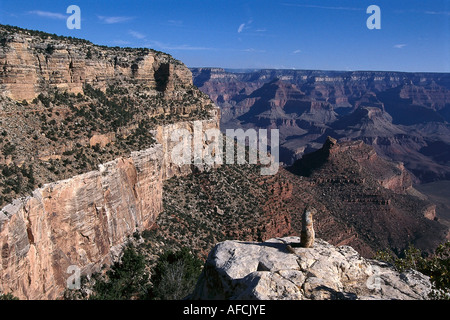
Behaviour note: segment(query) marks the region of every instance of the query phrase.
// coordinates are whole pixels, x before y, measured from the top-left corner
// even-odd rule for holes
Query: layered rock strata
[[[87,169],[80,174],[64,180],[47,178],[53,182],[40,186],[25,197],[15,200],[0,211],[0,293],[10,292],[22,299],[55,299],[60,297],[67,285],[67,280],[76,267],[83,274],[94,272],[115,260],[123,245],[134,232],[149,228],[162,210],[162,195],[163,181],[177,175],[185,175],[197,170],[209,169],[203,165],[195,166],[189,163],[175,163],[170,157],[173,149],[180,142],[172,138],[173,131],[182,130],[190,135],[197,127],[202,138],[206,129],[219,128],[219,113],[210,100],[192,85],[192,74],[186,66],[167,54],[146,48],[139,49],[98,46],[84,40],[57,36],[41,32],[0,25],[0,87],[3,134],[17,145],[18,152],[7,158],[3,148],[6,164],[39,165],[30,150],[40,149],[35,155],[42,161],[58,160],[65,153],[71,153],[74,145],[103,148],[120,138],[124,139],[138,128],[152,134],[157,143],[147,143],[144,147],[108,151],[116,157],[111,161],[98,161],[98,170]],[[66,128],[74,125],[80,127],[54,137],[52,146],[43,143],[46,116],[53,119],[48,121]],[[101,117],[128,117],[128,122],[117,121],[114,128],[101,128]],[[41,125],[35,125],[35,112],[45,117]],[[112,95],[121,96],[112,102],[105,97]],[[85,120],[98,119],[90,128]],[[88,115],[79,124],[77,114]],[[128,105],[128,112],[112,113],[115,109],[125,110]],[[94,110],[102,107],[103,113],[95,115]],[[63,99],[50,100],[50,93]],[[93,109],[85,110],[87,101]],[[17,128],[11,128],[11,124],[22,124]],[[156,122],[157,117],[168,122]],[[208,143],[203,141],[200,147],[205,147]],[[42,100],[48,105],[44,110]],[[29,122],[35,126],[22,125]]]
[[[192,83],[191,72],[184,65],[166,54],[148,49],[125,50],[117,47],[113,48],[96,46],[85,40],[57,37],[47,34],[36,36],[33,31],[22,30],[18,32],[11,33],[7,30],[3,31],[4,26],[0,26],[0,32],[8,32],[2,35],[2,46],[0,46],[0,64],[2,72],[0,72],[0,89],[9,97],[16,100],[31,100],[50,86],[76,93],[83,93],[83,84],[89,83],[97,88],[105,89],[111,79],[132,79],[137,84],[144,84],[162,92],[166,92],[170,95],[176,96],[174,91],[179,84]]]
[[[22,299],[58,299],[67,286],[67,281],[72,273],[67,273],[69,265],[79,267],[82,274],[89,274],[99,270],[102,265],[108,265],[115,260],[129,237],[152,226],[162,209],[162,189],[164,180],[177,175],[187,175],[196,170],[208,169],[203,165],[180,164],[172,163],[170,155],[176,143],[172,141],[170,134],[175,130],[184,129],[191,133],[194,129],[194,121],[190,121],[159,127],[154,135],[160,143],[149,149],[131,153],[130,157],[122,157],[110,162],[99,165],[99,170],[90,172],[65,180],[47,184],[33,192],[29,197],[18,199],[0,211],[0,244],[1,252],[0,275],[0,291],[10,292]],[[195,121],[196,125],[206,130],[218,126],[218,113],[214,109],[211,120]]]

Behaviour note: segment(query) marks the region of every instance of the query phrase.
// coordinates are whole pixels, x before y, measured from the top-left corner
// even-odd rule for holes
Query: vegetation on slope
[[[78,174],[97,169],[98,164],[109,161],[121,156],[127,156],[132,151],[142,150],[151,146],[154,142],[152,131],[158,125],[193,119],[201,120],[209,117],[208,107],[202,107],[202,98],[186,92],[180,102],[168,102],[159,94],[154,95],[146,94],[150,89],[140,85],[135,86],[126,83],[116,82],[110,84],[104,92],[87,84],[84,87],[84,93],[77,95],[55,89],[40,94],[30,103],[19,103],[3,97],[1,103],[3,110],[0,122],[0,152],[4,161],[0,161],[0,206],[4,205],[16,198],[24,195],[45,183],[68,178]],[[155,110],[164,107],[172,110],[190,105],[193,111],[186,115],[175,113],[160,113]],[[95,135],[108,138],[104,143],[91,144],[90,139]]]

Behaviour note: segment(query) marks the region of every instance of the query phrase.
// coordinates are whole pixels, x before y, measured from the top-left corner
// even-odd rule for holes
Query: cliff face
[[[1,191],[0,204],[9,203],[0,212],[0,291],[26,299],[57,299],[67,286],[66,281],[73,273],[66,273],[69,266],[79,267],[81,274],[91,273],[114,261],[128,238],[135,232],[150,228],[162,210],[163,181],[173,176],[190,174],[193,170],[206,170],[206,166],[174,163],[170,154],[179,141],[172,141],[172,133],[178,129],[191,133],[198,127],[202,137],[206,129],[219,128],[219,112],[209,99],[192,85],[192,74],[185,65],[166,54],[148,49],[112,48],[97,46],[85,40],[66,38],[35,31],[0,25],[0,114],[3,136],[0,142]]]
[[[74,177],[70,179],[49,184],[34,191],[31,197],[21,200],[17,200],[3,208],[0,214],[1,219],[0,238],[2,251],[1,260],[1,285],[3,293],[11,291],[20,298],[37,299],[55,299],[59,297],[66,286],[67,269],[71,264],[79,267],[83,273],[89,273],[100,268],[104,263],[109,265],[127,239],[135,231],[140,231],[150,226],[161,210],[162,184],[162,172],[161,168],[162,146],[150,149],[134,153],[128,158],[121,158],[103,165],[98,170]]]
[[[152,134],[159,126],[189,121],[210,119],[215,109],[211,100],[192,84],[192,74],[184,64],[167,54],[144,48],[114,48],[95,45],[85,40],[62,37],[41,32],[0,25],[0,119],[1,123],[0,152],[0,171],[8,173],[0,176],[0,206],[25,195],[43,184],[72,177],[96,169],[99,164],[108,162],[119,157],[127,157],[131,151],[145,150],[151,147],[155,139]]]
[[[41,188],[34,190],[31,196],[17,200],[0,210],[0,243],[1,253],[0,276],[0,289],[4,292],[12,292],[20,298],[35,299],[57,299],[67,286],[66,281],[71,274],[67,273],[67,268],[72,265],[79,267],[82,274],[89,274],[99,270],[102,265],[108,265],[115,260],[127,238],[152,226],[162,209],[162,195],[163,181],[174,176],[190,174],[194,170],[206,170],[205,166],[181,165],[173,163],[170,156],[174,146],[170,134],[176,129],[185,129],[192,132],[194,128],[194,122],[180,122],[175,124],[159,127],[155,136],[160,143],[151,148],[142,151],[132,152],[130,157],[122,157],[107,163],[99,165],[99,170],[93,171],[65,180],[47,184]],[[195,122],[205,130],[218,127],[218,113],[212,112],[210,120]]]
[[[169,179],[174,176],[185,175],[193,172],[193,169],[202,171],[205,169],[209,169],[209,167],[203,164],[199,164],[195,166],[192,164],[178,164],[172,160],[172,150],[181,143],[181,140],[172,141],[172,134],[176,131],[183,131],[191,136],[192,142],[190,148],[193,153],[194,143],[193,138],[196,130],[201,130],[201,135],[202,137],[207,130],[212,129],[220,129],[220,112],[218,108],[216,108],[210,111],[210,119],[200,121],[180,122],[158,127],[154,134],[157,141],[162,144],[164,151],[162,160],[163,164],[163,180]],[[203,140],[202,147],[203,149],[207,148],[207,142]],[[190,145],[186,145],[187,148]]]
[[[159,52],[144,49],[140,50],[124,50],[117,48],[97,47],[86,41],[79,43],[75,40],[70,40],[63,41],[46,36],[43,38],[25,32],[6,35],[3,44],[0,48],[0,89],[8,96],[16,100],[31,100],[50,86],[55,86],[73,93],[83,93],[83,83],[89,83],[104,90],[111,79],[134,79],[136,84],[144,84],[162,91],[173,92],[178,83],[192,83],[191,73],[182,63],[174,63],[174,59],[167,55]]]

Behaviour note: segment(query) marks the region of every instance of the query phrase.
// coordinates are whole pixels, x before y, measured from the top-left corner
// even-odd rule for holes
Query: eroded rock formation
[[[134,79],[136,84],[144,84],[162,92],[175,95],[175,89],[178,84],[192,83],[191,73],[185,66],[166,54],[149,49],[129,50],[96,46],[87,41],[78,39],[69,40],[67,39],[53,38],[48,34],[42,37],[38,37],[31,31],[25,31],[5,34],[2,27],[3,44],[0,48],[0,65],[2,69],[0,76],[0,89],[8,96],[16,100],[31,100],[51,85],[73,93],[82,93],[84,84],[89,83],[104,90],[111,79]]]
[[[277,127],[280,131],[280,160],[290,165],[304,154],[320,148],[328,135],[336,137],[362,141],[373,146],[379,155],[404,163],[406,168],[414,174],[415,178],[423,182],[449,178],[450,172],[448,165],[449,155],[447,151],[450,144],[449,136],[450,78],[449,73],[416,73],[369,71],[349,71],[287,70],[266,69],[258,70],[227,70],[215,68],[193,68],[194,84],[211,97],[222,110],[222,128],[233,127],[249,127],[270,128]]]
[[[196,166],[188,164],[179,165],[172,162],[170,155],[175,142],[171,141],[170,133],[174,130],[183,129],[193,132],[194,122],[181,122],[176,124],[160,127],[155,135],[160,143],[149,149],[131,153],[131,157],[122,157],[110,162],[99,165],[99,170],[86,173],[69,179],[48,184],[33,191],[32,195],[23,199],[18,199],[0,211],[0,246],[1,250],[0,277],[0,291],[5,292],[12,292],[20,298],[33,299],[58,299],[66,287],[66,282],[71,273],[66,272],[69,266],[74,265],[81,269],[81,274],[89,274],[99,270],[102,265],[108,265],[116,259],[127,239],[136,231],[140,232],[152,226],[162,209],[162,195],[163,181],[176,175],[187,175],[195,170],[204,171],[206,166]],[[218,123],[217,114],[213,112],[211,120],[201,121],[201,126],[204,130],[215,127]]]
[[[210,299],[305,300],[322,300],[337,299],[360,300],[388,300],[392,299],[409,300],[425,300],[432,288],[428,277],[414,270],[399,273],[387,264],[377,261],[362,258],[352,247],[346,246],[335,247],[321,239],[317,239],[313,248],[294,247],[294,254],[285,249],[287,244],[300,242],[298,237],[273,238],[263,242],[224,241],[216,245],[209,255],[191,299]]]
[[[171,177],[208,169],[205,165],[180,164],[172,162],[171,151],[180,141],[173,141],[171,133],[180,129],[192,134],[196,125],[200,128],[200,137],[206,129],[219,128],[219,112],[209,99],[192,85],[192,75],[187,67],[167,54],[148,49],[112,48],[97,46],[85,40],[60,37],[41,32],[0,25],[0,106],[3,134],[16,152],[7,154],[2,147],[0,163],[3,169],[19,168],[25,170],[31,192],[19,199],[19,192],[14,193],[16,199],[0,210],[0,293],[10,292],[22,299],[58,299],[66,287],[68,266],[76,266],[84,274],[91,273],[114,261],[129,237],[152,226],[162,209],[162,197],[163,181]],[[64,161],[61,169],[73,165],[80,169],[63,181],[53,160]],[[50,164],[59,175],[47,174],[44,168]],[[133,141],[144,139],[145,148],[137,148]],[[98,161],[106,154],[110,154],[112,161]],[[11,180],[23,178],[8,171]],[[7,194],[6,184],[2,184],[2,195]],[[44,129],[53,126],[50,134]]]

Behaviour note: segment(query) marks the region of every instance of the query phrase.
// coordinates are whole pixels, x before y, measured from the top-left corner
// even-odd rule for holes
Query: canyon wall
[[[81,268],[82,273],[88,273],[98,269],[104,264],[109,264],[120,251],[121,247],[134,231],[140,231],[150,226],[161,210],[162,188],[162,172],[161,167],[162,147],[159,145],[150,149],[134,153],[128,158],[120,158],[100,166],[99,170],[86,173],[66,180],[48,184],[34,191],[32,196],[18,200],[2,209],[0,215],[1,271],[1,291],[10,292],[22,299],[57,299],[66,287],[67,269],[71,264]]]
[[[45,162],[73,153],[76,143],[86,154],[89,146],[113,155],[112,160],[99,160],[98,170],[86,169],[63,179],[46,175],[46,184],[34,186],[26,197],[17,198],[0,210],[0,293],[11,292],[21,299],[56,299],[61,297],[67,285],[67,279],[74,273],[67,273],[69,266],[79,267],[81,274],[89,274],[116,260],[128,238],[138,231],[150,228],[162,210],[162,195],[163,181],[171,177],[207,169],[203,165],[177,164],[170,159],[171,151],[180,141],[172,141],[172,132],[183,129],[190,133],[200,125],[202,137],[205,129],[219,128],[219,111],[206,96],[193,86],[191,72],[184,64],[167,54],[146,48],[126,48],[98,46],[86,40],[63,37],[42,32],[0,25],[0,110],[2,114],[2,128],[10,143],[17,145],[18,152],[8,158],[10,163],[20,166],[35,165],[35,173],[41,172]],[[124,141],[137,127],[141,130],[136,138],[151,135],[157,141],[139,149],[133,144],[118,144],[114,148],[100,150],[120,138]],[[47,125],[46,117],[52,118],[52,122],[68,130],[47,144],[43,128]],[[118,121],[114,127],[103,118],[128,117],[126,121]],[[87,105],[103,109],[101,115],[84,109]],[[66,163],[76,163],[77,159],[66,158]],[[36,114],[46,116],[41,124]],[[57,91],[62,100],[52,99]],[[106,99],[114,95],[119,96],[115,101]],[[114,113],[118,108],[129,113]],[[89,119],[94,119],[91,127],[87,124]],[[81,114],[90,116],[79,119]],[[46,110],[41,101],[46,101]],[[14,129],[14,124],[21,124]]]
[[[264,69],[260,70],[227,70],[215,68],[192,68],[194,84],[209,96],[222,110],[222,128],[278,128],[280,132],[280,161],[289,165],[301,158],[303,154],[311,152],[320,148],[329,135],[339,139],[361,140],[374,147],[376,152],[383,157],[404,163],[405,168],[412,173],[414,183],[449,179],[450,173],[448,162],[450,158],[448,153],[450,142],[449,126],[450,118],[450,73],[413,73],[382,71],[345,71],[289,70]]]
[[[194,130],[194,121],[187,121],[158,127],[155,136],[159,143],[148,149],[131,153],[130,157],[122,157],[98,166],[99,170],[90,172],[65,180],[47,184],[33,191],[32,195],[23,199],[18,199],[3,208],[0,212],[0,246],[1,252],[0,275],[0,291],[5,293],[10,292],[22,299],[56,299],[60,297],[67,285],[67,278],[73,274],[67,272],[69,266],[75,266],[81,269],[81,274],[89,274],[99,270],[103,264],[108,265],[118,257],[122,247],[133,233],[150,228],[162,210],[162,189],[164,180],[177,175],[186,175],[195,170],[204,170],[204,166],[180,165],[172,163],[170,154],[177,142],[171,141],[171,132],[178,129]],[[195,121],[202,129],[219,128],[218,109],[211,111],[211,120]]]
[[[178,83],[187,84],[192,84],[191,72],[184,65],[166,54],[148,49],[133,49],[113,48],[102,46],[97,46],[85,40],[64,38],[63,40],[58,37],[53,38],[48,34],[37,36],[31,31],[22,31],[3,35],[3,44],[0,48],[0,90],[9,97],[16,100],[31,100],[51,85],[73,93],[83,93],[83,84],[88,83],[98,88],[105,89],[109,80],[133,79],[137,85],[141,83],[161,91],[166,91],[172,95]]]

